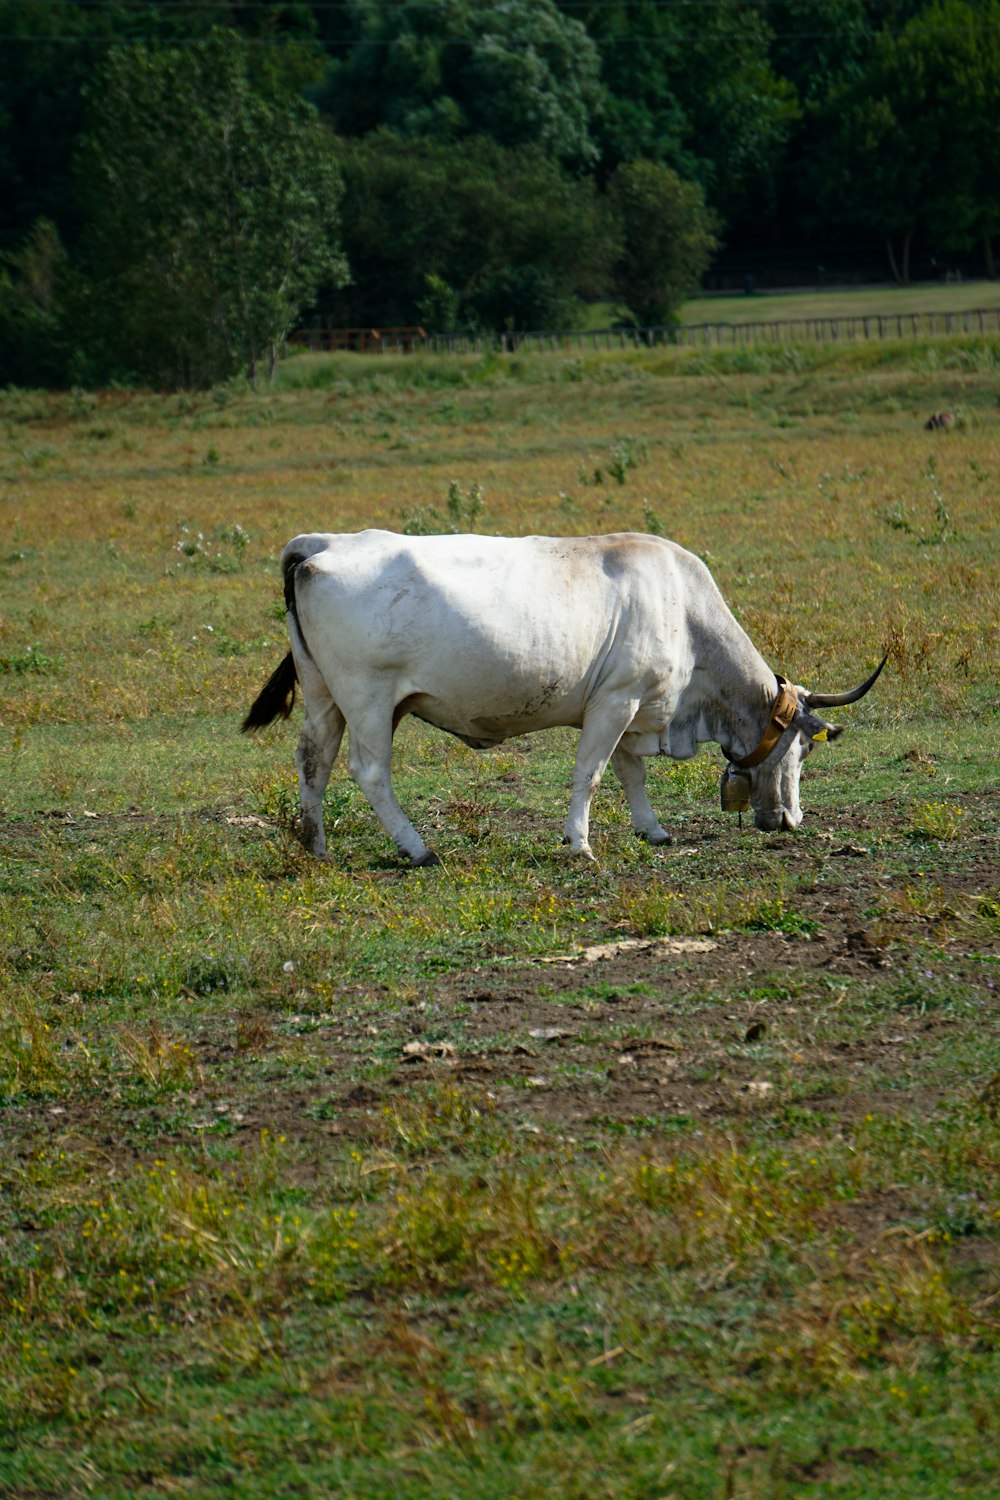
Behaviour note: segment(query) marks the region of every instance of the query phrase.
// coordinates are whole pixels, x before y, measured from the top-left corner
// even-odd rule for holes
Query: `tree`
[[[83,216],[84,319],[107,373],[137,376],[159,385],[205,385],[244,368],[252,381],[262,360],[273,362],[278,344],[321,284],[340,285],[347,271],[336,241],[341,185],[334,143],[310,106],[291,96],[252,84],[250,50],[236,34],[219,32],[197,47],[148,49],[137,45],[114,47],[88,95],[90,128],[79,153],[77,173]]]
[[[76,139],[84,127],[83,92],[102,65],[108,45],[141,37],[162,46],[207,38],[216,24],[231,24],[269,44],[255,47],[249,60],[255,81],[294,90],[322,78],[324,61],[311,13],[300,4],[241,7],[235,0],[215,0],[211,6],[108,0],[84,4],[55,3],[51,0],[0,0],[0,239],[0,245],[16,246],[38,218],[52,220],[69,251],[74,250],[78,226],[72,203],[71,165]]]
[[[920,125],[914,144],[927,168],[927,195],[922,218],[934,247],[945,252],[966,249],[978,242],[982,247],[987,273],[992,280],[996,273],[991,239],[1000,227],[1000,0],[939,0],[911,21],[899,39],[899,71],[906,77],[907,114]]]
[[[332,300],[331,309],[338,321],[351,325],[410,324],[432,312],[454,326],[533,328],[559,326],[572,315],[574,296],[601,292],[615,247],[611,224],[591,181],[571,179],[534,148],[507,149],[484,137],[454,143],[406,139],[382,129],[360,140],[343,143],[345,194],[343,234],[355,281]]]
[[[683,12],[654,0],[603,0],[581,5],[578,0],[560,0],[566,10],[581,21],[600,50],[605,98],[596,124],[602,164],[609,171],[624,161],[643,159],[663,161],[689,176],[693,167],[688,151],[691,124],[680,96],[678,81],[684,72],[686,43]]]
[[[906,131],[898,118],[891,99],[873,89],[869,94],[863,84],[835,93],[828,104],[826,126],[813,165],[817,197],[829,223],[856,227],[881,237],[894,280],[908,283],[911,245],[920,220],[925,184],[924,164],[908,150]]]
[[[585,169],[597,159],[592,126],[601,101],[599,52],[581,24],[561,14],[553,0],[421,0],[388,6],[368,0],[351,0],[355,37],[344,61],[334,63],[317,100],[344,135],[362,135],[385,124],[402,136],[454,140],[485,133],[506,147],[532,145],[571,170]]]
[[[39,219],[18,250],[0,254],[0,362],[5,382],[22,385],[61,385],[66,380],[70,358],[66,312],[68,269],[66,255],[54,226],[47,219]]]
[[[756,13],[733,0],[717,0],[700,18],[686,48],[677,87],[689,122],[688,148],[694,159],[693,176],[703,185],[708,202],[727,223],[738,220],[756,222],[774,209],[778,181],[788,141],[801,111],[793,86],[776,75],[770,60],[771,31]]]
[[[684,300],[694,291],[716,248],[711,216],[706,209],[703,193],[697,184],[683,181],[674,171],[655,162],[639,161],[621,166],[609,181],[608,194],[622,227],[622,251],[613,270],[613,290],[641,326],[654,326],[669,323]]]
[[[901,32],[883,30],[861,77],[833,91],[823,107],[816,163],[817,193],[831,220],[875,231],[883,237],[893,275],[901,282],[909,279],[910,250],[916,235],[923,234],[938,251],[965,249],[980,239],[992,274],[991,236],[1000,230],[1000,182],[995,165],[1000,156],[1000,0],[940,0],[909,20]]]
[[[591,4],[562,0],[582,20],[601,49],[606,93],[601,144],[605,168],[639,158],[658,161],[702,185],[711,207],[726,220],[741,216],[759,219],[774,201],[775,185],[787,139],[799,113],[794,88],[774,73],[769,56],[771,32],[756,10],[735,0],[699,0],[698,5],[664,4],[657,0],[597,0]]]
[[[835,86],[860,76],[870,50],[874,30],[884,23],[885,0],[878,7],[884,17],[873,26],[869,18],[869,0],[763,0],[763,13],[775,36],[770,51],[772,64],[778,75],[792,84],[803,105],[823,100]]]

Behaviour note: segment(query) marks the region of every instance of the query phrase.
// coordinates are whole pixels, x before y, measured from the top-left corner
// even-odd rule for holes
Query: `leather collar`
[[[790,686],[787,679],[776,673],[778,692],[771,706],[768,723],[762,738],[754,750],[740,758],[727,757],[737,770],[749,770],[761,763],[773,750],[786,730],[790,728],[800,707],[797,696]]]

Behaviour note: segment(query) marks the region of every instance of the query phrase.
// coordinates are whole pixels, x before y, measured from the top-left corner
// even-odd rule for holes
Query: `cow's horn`
[[[842,706],[855,702],[864,696],[872,687],[881,673],[888,659],[887,654],[872,675],[858,687],[851,691],[839,694],[808,693],[805,697],[805,704],[810,709]]]

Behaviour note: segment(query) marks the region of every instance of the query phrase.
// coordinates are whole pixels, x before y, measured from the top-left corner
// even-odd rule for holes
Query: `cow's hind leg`
[[[323,817],[323,796],[342,741],[345,725],[344,716],[317,673],[306,671],[302,676],[305,719],[296,754],[300,804],[300,822],[299,835],[304,846],[318,858],[325,858],[326,844]]]
[[[611,758],[613,768],[625,792],[629,803],[633,827],[637,834],[655,845],[671,843],[671,836],[660,824],[645,789],[645,766],[643,758],[620,743]]]
[[[565,840],[573,852],[593,858],[589,842],[589,823],[591,802],[607,765],[621,738],[638,709],[638,702],[630,700],[613,700],[601,704],[591,703],[584,717],[574,767],[571,802],[565,828]]]
[[[399,804],[392,789],[390,767],[393,727],[393,715],[391,704],[383,714],[371,705],[358,717],[351,715],[348,722],[349,742],[349,769],[389,836],[414,867],[439,864],[439,860],[423,841]]]

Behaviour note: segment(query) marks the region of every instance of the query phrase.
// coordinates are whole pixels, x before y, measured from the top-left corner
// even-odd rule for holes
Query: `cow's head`
[[[885,666],[887,656],[865,682],[849,692],[834,694],[810,693],[778,676],[778,692],[772,704],[768,723],[758,746],[742,758],[730,758],[720,784],[723,810],[743,812],[752,807],[756,826],[763,831],[794,830],[800,825],[799,785],[802,765],[817,743],[836,739],[843,731],[842,726],[829,723],[812,712],[817,708],[841,706],[857,701],[869,691]]]

